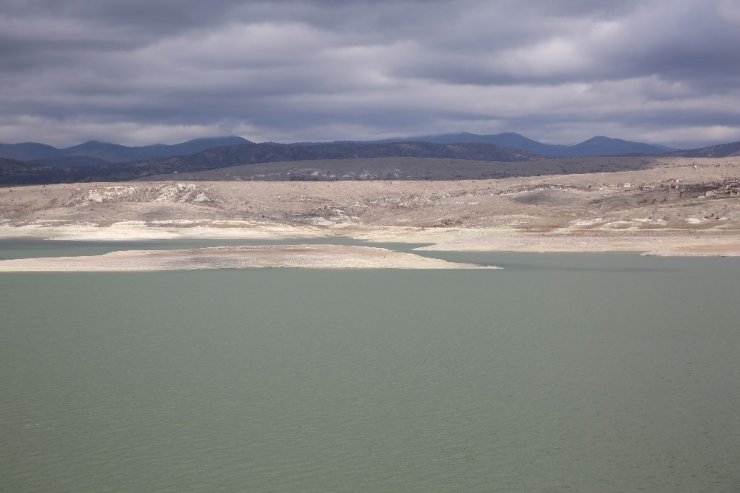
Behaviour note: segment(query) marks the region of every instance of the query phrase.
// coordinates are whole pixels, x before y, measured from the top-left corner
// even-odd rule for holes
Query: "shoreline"
[[[362,244],[402,243],[422,251],[530,252],[549,253],[630,252],[669,256],[740,256],[740,194],[729,186],[740,178],[740,157],[700,161],[674,158],[656,161],[652,167],[633,171],[611,170],[607,161],[603,172],[476,180],[428,181],[157,181],[59,184],[0,189],[0,238],[24,238],[111,242],[136,241],[223,240],[348,243],[344,237]]]
[[[311,238],[321,238],[328,236],[317,228],[307,227],[295,227],[270,224],[249,223],[240,221],[220,221],[206,224],[188,225],[169,224],[165,221],[158,221],[163,225],[147,223],[143,221],[120,221],[107,226],[92,224],[29,224],[16,226],[0,223],[0,239],[20,238],[63,241],[103,241],[107,242],[126,241],[204,239],[213,240],[235,240],[239,239],[252,240],[269,240]]]
[[[4,260],[0,261],[0,272],[134,272],[190,270],[283,268],[320,269],[484,269],[495,270],[499,267],[453,262],[375,247],[322,244],[296,244],[290,245],[241,246],[233,247],[213,247],[172,250],[123,250],[100,255],[65,257],[40,257]]]
[[[316,239],[348,238],[369,243],[400,243],[425,245],[413,249],[420,251],[505,252],[538,253],[586,253],[631,252],[647,255],[670,256],[740,256],[740,233],[732,231],[688,231],[684,230],[622,231],[618,232],[573,230],[542,233],[522,231],[511,228],[433,228],[348,226],[325,228],[271,224],[201,224],[194,226],[152,225],[139,221],[125,221],[106,226],[86,224],[0,226],[0,239],[30,239],[64,241],[88,241],[113,242],[161,240],[269,240],[280,241]]]

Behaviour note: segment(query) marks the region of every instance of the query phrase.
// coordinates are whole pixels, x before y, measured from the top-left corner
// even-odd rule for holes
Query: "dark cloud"
[[[460,131],[489,132],[516,131],[545,141],[571,143],[599,134],[670,144],[697,144],[740,139],[740,91],[736,83],[740,74],[740,5],[734,0],[640,0],[613,2],[590,0],[457,0],[305,1],[99,0],[0,0],[0,141],[38,140],[69,145],[91,138],[130,143],[172,142],[205,135],[240,134],[255,140],[315,140],[378,137]]]

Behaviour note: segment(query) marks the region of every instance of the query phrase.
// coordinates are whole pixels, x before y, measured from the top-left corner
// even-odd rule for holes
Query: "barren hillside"
[[[39,186],[0,189],[0,212],[6,233],[53,228],[86,228],[126,224],[144,229],[168,228],[185,233],[207,228],[238,234],[249,231],[282,229],[285,234],[344,235],[369,238],[437,240],[483,232],[505,234],[583,237],[624,237],[693,235],[735,237],[740,233],[740,198],[737,179],[740,175],[740,158],[709,159],[669,158],[656,161],[653,168],[631,171],[463,181],[333,181],[317,182],[219,181],[98,183]]]

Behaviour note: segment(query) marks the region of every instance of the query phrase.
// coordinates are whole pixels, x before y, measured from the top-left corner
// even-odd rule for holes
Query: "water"
[[[436,254],[443,257],[504,265],[504,271],[354,271],[266,270],[80,274],[0,274],[0,391],[0,492],[190,491],[362,491],[399,492],[462,491],[564,491],[737,492],[740,488],[740,261],[729,259],[667,259],[618,255]]]
[[[110,241],[42,240],[29,238],[7,239],[0,239],[0,260],[24,258],[72,256],[83,256],[100,255],[116,251],[145,249],[150,250],[203,248],[221,246],[299,244],[334,244],[380,246],[345,237],[338,236],[334,237],[300,238],[289,238],[273,240],[265,239],[188,239],[166,240]],[[415,246],[406,244],[404,248],[411,249]],[[397,244],[384,244],[396,247]]]

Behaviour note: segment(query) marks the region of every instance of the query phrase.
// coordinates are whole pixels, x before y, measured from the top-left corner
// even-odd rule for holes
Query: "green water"
[[[101,255],[115,251],[141,249],[153,250],[202,248],[220,246],[294,244],[338,244],[380,246],[385,245],[403,247],[408,250],[416,245],[382,244],[372,244],[344,237],[336,237],[298,238],[289,238],[277,240],[242,239],[189,239],[134,241],[87,241],[43,240],[26,238],[12,239],[0,239],[0,260],[22,258]]]
[[[738,492],[740,486],[740,261],[729,259],[666,259],[619,255],[449,254],[439,256],[503,265],[504,271],[356,271],[266,270],[79,274],[0,274],[0,492],[254,491],[259,492],[429,492],[440,491],[563,492]]]

